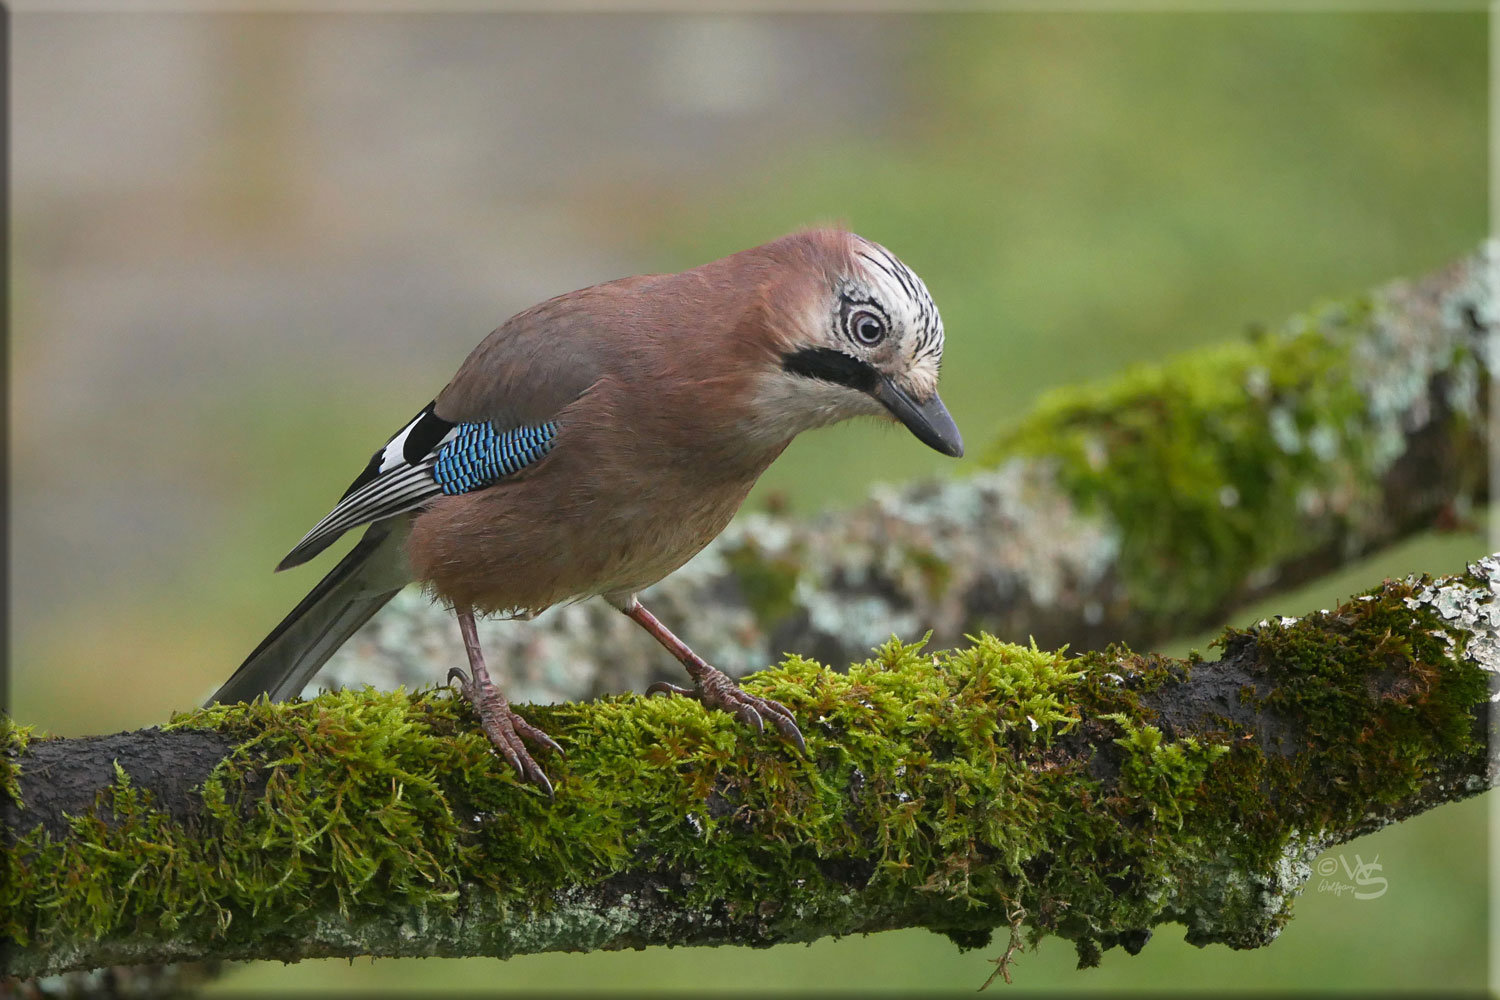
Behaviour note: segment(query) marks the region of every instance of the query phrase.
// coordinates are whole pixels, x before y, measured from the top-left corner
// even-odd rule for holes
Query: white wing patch
[[[410,464],[405,453],[407,442],[414,428],[429,417],[431,411],[425,410],[391,439],[380,453],[378,472],[384,474]],[[431,454],[443,444],[453,439],[457,432],[456,426],[451,426],[448,432],[426,453]]]
[[[278,570],[298,565],[310,559],[351,528],[397,515],[417,507],[443,491],[432,476],[439,449],[458,434],[458,426],[435,415],[431,403],[378,451],[335,507],[307,533],[278,566]]]

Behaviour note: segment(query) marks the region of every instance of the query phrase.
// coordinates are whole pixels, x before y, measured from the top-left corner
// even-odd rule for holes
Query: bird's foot
[[[537,747],[547,747],[564,756],[562,748],[543,731],[529,723],[511,708],[501,692],[491,683],[473,680],[458,667],[449,670],[448,679],[459,681],[459,690],[475,709],[485,733],[498,751],[509,761],[523,781],[528,781],[540,787],[550,798],[554,795],[552,783],[524,746],[523,740]]]
[[[763,731],[765,722],[769,721],[785,741],[794,746],[802,754],[806,754],[805,742],[793,715],[789,709],[777,701],[748,693],[723,672],[708,665],[695,680],[695,687],[688,688],[664,682],[654,683],[647,688],[646,695],[662,693],[678,695],[695,699],[706,707],[718,709],[729,713],[758,732]]]

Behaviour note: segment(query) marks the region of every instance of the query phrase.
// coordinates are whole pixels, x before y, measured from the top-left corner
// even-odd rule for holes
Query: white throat
[[[860,416],[880,415],[886,412],[880,403],[867,394],[844,386],[776,369],[758,376],[750,414],[743,427],[745,434],[759,445],[770,446],[783,444],[801,432]]]

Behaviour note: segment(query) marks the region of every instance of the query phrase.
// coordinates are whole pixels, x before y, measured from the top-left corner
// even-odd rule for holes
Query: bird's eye
[[[851,316],[849,328],[855,340],[862,345],[872,347],[880,343],[885,337],[887,333],[886,324],[880,316],[868,311],[857,311]]]

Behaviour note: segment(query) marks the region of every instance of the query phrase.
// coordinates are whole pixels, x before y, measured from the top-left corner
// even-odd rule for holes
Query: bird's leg
[[[791,711],[775,700],[754,695],[744,691],[728,676],[702,659],[634,598],[619,608],[648,632],[683,664],[695,684],[692,689],[658,681],[647,688],[647,694],[668,693],[694,698],[706,706],[728,712],[758,732],[764,729],[764,720],[769,720],[785,740],[805,754],[805,743]]]
[[[546,746],[562,754],[562,749],[544,732],[530,724],[512,710],[506,699],[490,679],[483,657],[472,608],[455,608],[472,675],[467,677],[460,668],[450,669],[449,680],[458,679],[460,690],[479,715],[483,729],[493,744],[510,763],[522,778],[539,786],[551,797],[554,789],[546,775],[533,759],[523,744],[523,739],[537,746]]]

